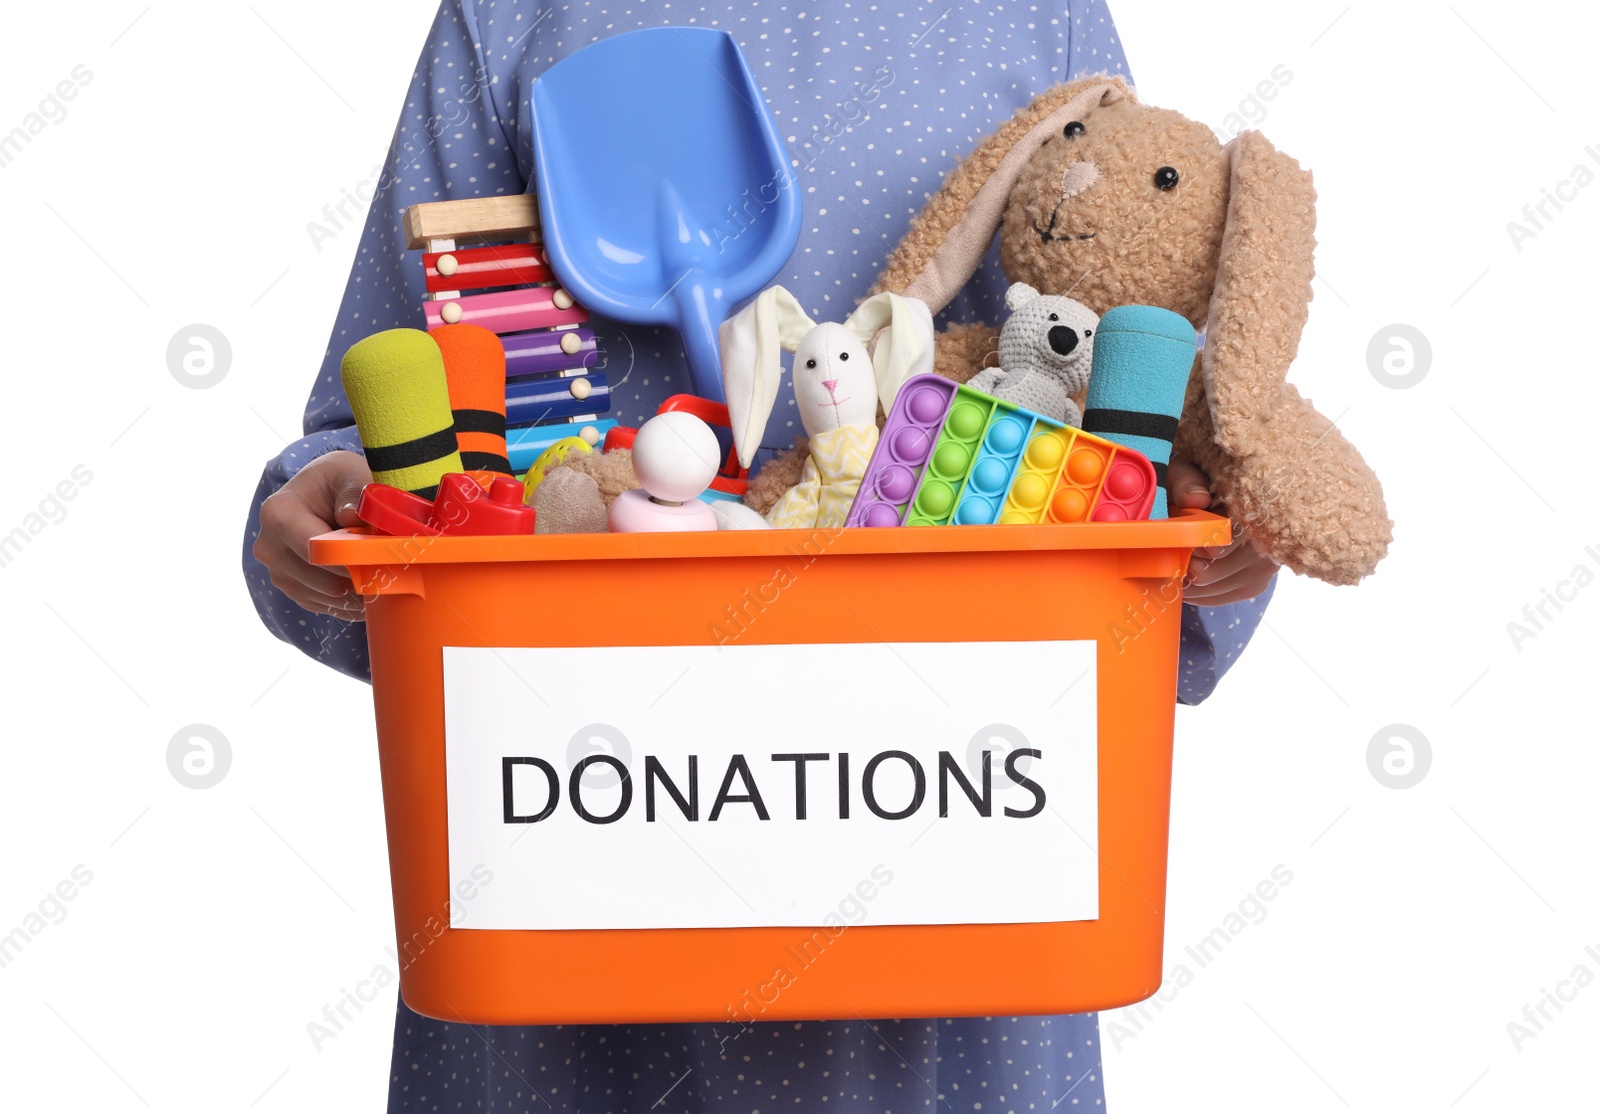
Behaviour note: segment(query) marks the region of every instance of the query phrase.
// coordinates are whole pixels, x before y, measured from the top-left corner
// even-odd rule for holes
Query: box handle
[[[426,597],[422,567],[413,563],[392,565],[350,566],[349,570],[354,588],[359,595],[368,598],[390,595],[410,595],[422,598]]]
[[[1124,580],[1170,580],[1181,577],[1186,572],[1190,551],[1185,549],[1157,549],[1123,549],[1118,552],[1118,575]]]

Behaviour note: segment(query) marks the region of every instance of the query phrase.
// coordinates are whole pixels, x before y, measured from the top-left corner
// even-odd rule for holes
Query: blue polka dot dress
[[[913,1111],[1061,1111],[1105,1108],[1096,1016],[800,1022],[607,1026],[494,1027],[439,1023],[408,1012],[402,1004],[397,1025],[389,1110],[401,1111],[559,1112],[563,1114],[644,1114],[649,1111],[767,1114],[786,1111],[891,1114]]]
[[[251,507],[244,543],[244,571],[263,622],[279,637],[352,677],[369,676],[364,627],[301,610],[275,589],[250,553],[261,502],[308,462],[329,451],[361,451],[338,365],[347,347],[378,330],[422,326],[423,268],[401,241],[401,213],[418,202],[524,192],[534,186],[528,91],[543,69],[591,42],[634,28],[675,24],[720,28],[738,41],[795,160],[806,218],[798,246],[778,278],[816,320],[842,320],[853,308],[944,173],[1011,114],[1053,83],[1098,72],[1127,73],[1107,3],[910,6],[860,0],[756,0],[553,5],[519,0],[445,0],[419,61],[307,409],[303,437],[268,463]],[[401,1005],[397,1016],[389,1109],[396,1112],[768,1112],[1049,1111],[1104,1107],[1098,1028],[1095,1016],[868,1020],[792,1023],[491,1027],[442,1023],[418,1016]],[[667,396],[690,389],[682,347],[672,331],[592,319],[613,388],[611,416],[631,426],[644,422]],[[1249,604],[1184,611],[1179,700],[1196,704],[1207,696],[1254,632],[1270,592]],[[994,252],[940,321],[1003,321],[1005,282]],[[799,427],[791,399],[781,399],[766,440],[768,453],[788,447]]]

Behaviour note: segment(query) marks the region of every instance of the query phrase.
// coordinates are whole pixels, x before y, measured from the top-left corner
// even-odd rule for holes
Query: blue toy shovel
[[[767,286],[789,258],[800,234],[802,210],[788,155],[751,72],[730,34],[706,28],[664,27],[633,31],[592,44],[554,65],[536,81],[532,93],[535,169],[544,242],[551,266],[565,288],[591,311],[631,323],[671,325],[683,338],[695,395],[723,402],[718,331],[729,310]]]

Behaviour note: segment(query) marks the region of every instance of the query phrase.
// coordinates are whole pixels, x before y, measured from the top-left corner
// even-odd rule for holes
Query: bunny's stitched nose
[[[1079,337],[1076,331],[1066,326],[1057,325],[1049,329],[1047,336],[1050,347],[1057,353],[1064,356],[1074,352],[1079,342]]]
[[[822,381],[822,386],[826,389],[831,397],[835,396],[835,390],[839,381],[837,380]]]
[[[1062,175],[1062,200],[1066,200],[1095,185],[1100,179],[1100,173],[1095,163],[1087,160],[1079,160],[1067,166]]]

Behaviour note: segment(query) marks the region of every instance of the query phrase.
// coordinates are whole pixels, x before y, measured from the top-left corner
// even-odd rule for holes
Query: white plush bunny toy
[[[774,285],[720,327],[720,342],[725,391],[736,448],[742,465],[748,468],[761,442],[782,381],[781,351],[793,351],[793,383],[800,420],[810,440],[810,454],[799,484],[787,492],[766,516],[767,524],[780,528],[842,527],[878,438],[876,415],[880,403],[887,412],[905,379],[931,371],[935,349],[932,315],[925,302],[885,292],[866,299],[843,324],[813,322],[786,288]],[[871,356],[865,345],[882,330]]]

